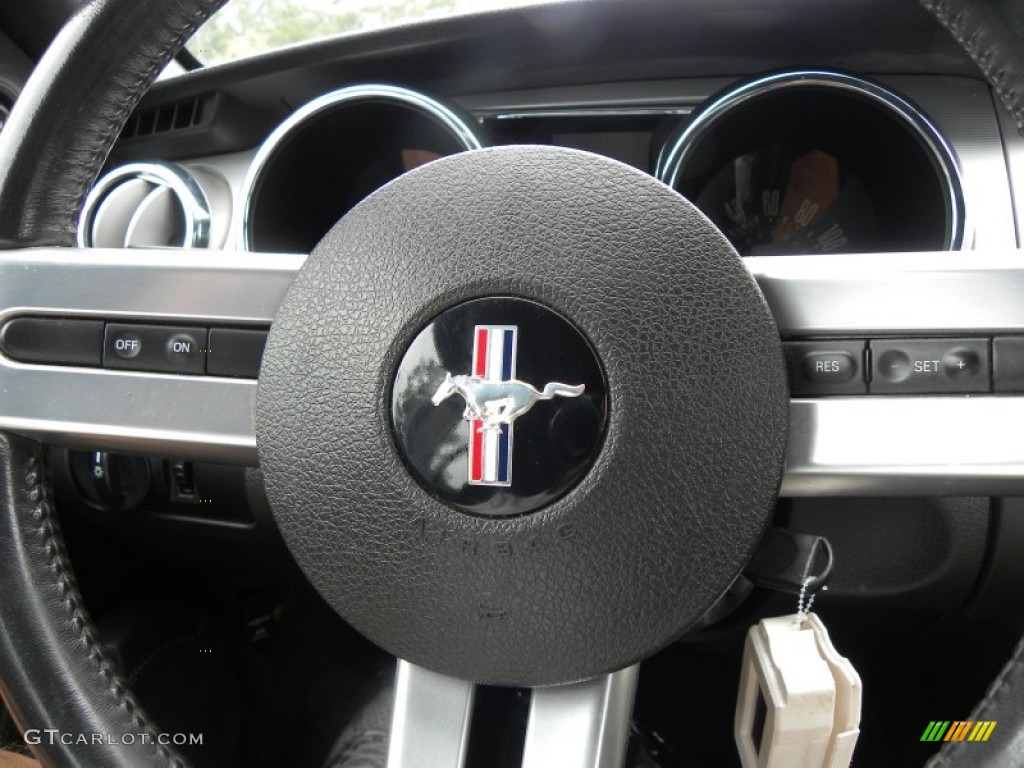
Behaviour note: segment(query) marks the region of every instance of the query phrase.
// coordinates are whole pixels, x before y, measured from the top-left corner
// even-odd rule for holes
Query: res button
[[[812,341],[808,342],[788,342],[784,345],[789,373],[791,394],[796,395],[863,394],[867,388],[863,373],[863,362],[865,345],[863,341]]]

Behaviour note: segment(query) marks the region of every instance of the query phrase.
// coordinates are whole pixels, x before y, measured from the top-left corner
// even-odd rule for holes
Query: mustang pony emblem
[[[432,399],[434,406],[438,405],[453,394],[460,394],[467,401],[463,418],[468,421],[481,421],[480,431],[500,430],[502,424],[510,424],[517,418],[529,411],[538,400],[550,400],[557,396],[576,397],[584,392],[584,385],[568,385],[556,382],[548,383],[541,392],[529,384],[518,380],[492,381],[473,376],[463,375],[452,376],[449,372]]]
[[[470,423],[469,460],[469,484],[507,486],[511,484],[511,467],[513,422],[526,413],[540,400],[550,400],[557,396],[576,397],[583,393],[585,385],[569,385],[556,382],[547,383],[542,391],[514,377],[518,330],[516,326],[475,326],[473,375],[447,375],[431,399],[436,407],[456,393],[466,402],[463,418]]]

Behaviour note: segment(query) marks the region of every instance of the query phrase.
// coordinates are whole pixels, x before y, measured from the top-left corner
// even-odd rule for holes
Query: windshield
[[[413,21],[516,6],[540,4],[552,0],[230,0],[226,6],[201,27],[188,44],[188,49],[202,64],[216,64],[292,44],[342,33],[381,28]]]

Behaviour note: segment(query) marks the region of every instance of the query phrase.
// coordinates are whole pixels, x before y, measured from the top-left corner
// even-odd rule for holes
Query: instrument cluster
[[[446,155],[504,143],[558,144],[608,154],[654,175],[698,206],[745,256],[958,249],[965,243],[965,206],[957,157],[944,137],[923,112],[903,96],[872,81],[839,72],[804,70],[767,75],[728,88],[693,109],[662,110],[657,117],[640,111],[564,110],[516,115],[474,114],[409,88],[361,84],[326,93],[298,109],[273,130],[251,158],[244,179],[232,186],[212,179],[208,167],[192,173],[179,166],[143,167],[141,177],[116,169],[100,180],[83,211],[79,234],[83,246],[119,243],[213,248],[225,243],[253,252],[309,252],[336,222],[367,195],[400,175]],[[211,217],[214,239],[192,237],[197,212]],[[234,187],[234,205],[217,204],[227,186]]]

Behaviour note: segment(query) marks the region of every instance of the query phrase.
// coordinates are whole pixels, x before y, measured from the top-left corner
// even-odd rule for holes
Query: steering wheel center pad
[[[293,554],[325,599],[359,631],[399,657],[440,672],[483,683],[539,686],[576,680],[625,667],[675,640],[707,610],[739,574],[765,526],[780,482],[787,436],[788,394],[779,334],[761,293],[731,246],[695,207],[661,183],[628,166],[592,154],[551,147],[514,146],[464,153],[424,166],[377,191],[343,218],[318,245],[294,281],[273,324],[259,382],[256,422],[261,467],[278,524]],[[390,419],[391,391],[401,359],[420,330],[451,306],[485,296],[515,296],[542,304],[571,321],[588,338],[605,369],[608,385],[608,432],[588,474],[569,493],[531,514],[505,519],[470,515],[439,500],[411,476],[396,445]],[[529,415],[516,424],[516,440],[526,440],[540,418]],[[575,382],[568,362],[559,382]],[[440,381],[423,386],[428,398]]]

